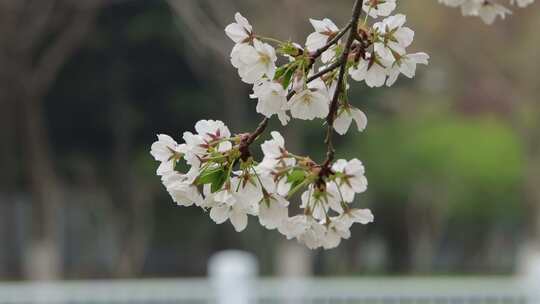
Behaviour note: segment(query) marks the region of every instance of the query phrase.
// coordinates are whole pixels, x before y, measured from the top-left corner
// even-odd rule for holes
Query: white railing
[[[368,279],[335,278],[331,279],[301,279],[293,280],[271,279],[261,279],[251,282],[250,297],[244,300],[240,299],[237,303],[539,303],[532,290],[518,280],[509,278],[460,278],[444,279],[422,278]],[[95,281],[60,282],[56,283],[17,283],[0,285],[0,304],[56,303],[147,303],[151,304],[178,303],[224,303],[223,293],[218,298],[215,286],[207,279],[179,279],[175,280]]]
[[[0,283],[0,304],[75,304],[135,303],[139,304],[192,303],[242,304],[259,303],[352,303],[540,303],[540,281],[527,278],[512,277],[442,278],[334,278],[323,279],[307,278],[297,279],[257,278],[257,261],[249,254],[237,252],[224,252],[211,259],[209,266],[209,279],[203,279],[87,281],[10,283]]]

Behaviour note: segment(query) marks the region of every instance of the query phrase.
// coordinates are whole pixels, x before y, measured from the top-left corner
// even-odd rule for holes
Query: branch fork
[[[326,118],[327,130],[325,141],[327,148],[326,158],[320,166],[321,168],[319,176],[323,177],[331,174],[331,166],[334,160],[335,154],[335,150],[333,144],[333,126],[339,106],[339,100],[342,93],[345,93],[345,76],[350,55],[354,55],[354,58],[362,56],[362,43],[363,39],[368,33],[359,28],[359,22],[362,6],[362,0],[355,0],[353,8],[353,13],[350,21],[342,30],[329,40],[327,44],[309,55],[309,62],[307,66],[308,72],[312,68],[318,58],[327,50],[338,43],[340,39],[348,33],[348,37],[342,55],[333,64],[309,77],[305,83],[309,83],[329,73],[339,69],[337,88],[329,106],[329,113]],[[259,124],[256,130],[242,137],[240,145],[241,158],[244,160],[248,159],[251,155],[249,147],[264,131],[268,124],[269,119],[265,117]],[[360,41],[360,48],[351,52],[352,48],[356,46],[352,44],[357,40]],[[292,89],[287,96],[287,100],[290,100],[296,92]]]

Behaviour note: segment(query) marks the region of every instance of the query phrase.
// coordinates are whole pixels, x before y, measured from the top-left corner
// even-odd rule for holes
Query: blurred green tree
[[[371,120],[369,135],[359,139],[358,149],[351,154],[361,155],[365,162],[375,209],[384,209],[378,218],[382,230],[387,232],[385,238],[389,241],[394,263],[389,269],[396,271],[411,269],[425,271],[433,267],[434,258],[445,234],[449,237],[459,239],[465,234],[465,239],[476,243],[476,248],[464,248],[479,251],[483,245],[476,241],[488,238],[491,231],[498,225],[506,223],[518,224],[523,210],[521,189],[525,170],[524,151],[518,136],[509,126],[489,117],[463,118],[442,110],[432,114],[422,114],[406,118],[376,118]],[[395,220],[401,210],[405,221]],[[451,225],[460,226],[453,229]]]

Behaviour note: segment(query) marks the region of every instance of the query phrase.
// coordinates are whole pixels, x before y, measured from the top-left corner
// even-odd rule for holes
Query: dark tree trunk
[[[63,204],[58,176],[54,168],[49,141],[49,136],[41,102],[42,96],[31,95],[25,92],[21,92],[19,99],[21,107],[23,138],[22,142],[25,168],[28,178],[28,184],[32,198],[32,218],[31,241],[26,251],[24,271],[29,279],[60,279],[62,266],[61,247],[61,241],[59,236],[61,223],[59,215]]]

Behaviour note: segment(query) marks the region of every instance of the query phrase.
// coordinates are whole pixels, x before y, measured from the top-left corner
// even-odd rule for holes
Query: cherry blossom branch
[[[356,0],[353,7],[353,14],[350,22],[349,35],[340,61],[340,68],[337,85],[330,107],[329,113],[326,119],[327,125],[327,135],[325,141],[327,145],[327,156],[322,168],[328,168],[333,160],[334,159],[335,151],[332,138],[333,132],[333,126],[338,108],[339,95],[344,91],[344,82],[347,65],[347,61],[351,47],[355,39],[362,7],[362,1]]]
[[[269,118],[265,117],[259,124],[255,131],[248,134],[242,138],[239,148],[242,160],[246,160],[252,155],[249,151],[249,147],[265,130],[269,122]],[[313,53],[310,57],[311,63],[307,66],[309,71],[316,60],[318,58],[333,45],[337,44],[340,38],[344,36],[353,26],[356,27],[358,23],[356,19],[356,24],[351,21],[346,27],[324,46]],[[348,51],[346,56],[342,57],[337,61],[331,65],[315,74],[309,77],[306,81],[307,84],[338,68],[343,67],[348,55]],[[290,100],[296,92],[292,89],[287,96],[287,100]],[[333,157],[327,162],[329,163],[332,161]],[[347,48],[351,48],[349,44]]]
[[[264,117],[261,121],[256,129],[252,132],[246,135],[242,138],[241,143],[239,149],[241,153],[241,159],[246,160],[251,155],[249,151],[249,147],[265,130],[268,125],[269,119],[268,117]],[[342,66],[343,62],[343,58],[340,58],[339,60],[331,65],[315,74],[307,79],[305,83],[309,83]],[[297,91],[291,90],[286,97],[287,101],[291,99]]]
[[[310,55],[310,61],[306,69],[309,71],[320,56],[331,47],[337,44],[342,37],[349,32],[349,36],[342,57],[329,66],[308,78],[305,83],[309,83],[340,67],[340,74],[338,82],[338,86],[330,107],[330,112],[327,118],[327,122],[331,121],[326,139],[328,147],[327,159],[323,167],[328,167],[334,157],[334,150],[331,139],[331,133],[333,122],[337,109],[337,102],[339,98],[340,89],[342,85],[347,61],[351,46],[356,36],[356,30],[362,7],[360,0],[356,0],[353,9],[353,16],[350,22],[324,46],[318,49]],[[247,160],[251,155],[249,151],[249,147],[265,130],[268,124],[269,120],[266,116],[259,124],[256,130],[251,133],[247,134],[242,138],[239,149],[243,160]],[[287,96],[287,100],[290,100],[296,92],[292,89]]]
[[[311,249],[322,247],[328,249],[337,247],[343,237],[349,235],[353,223],[367,224],[373,221],[373,215],[369,209],[350,208],[356,195],[368,190],[362,162],[358,158],[334,160],[333,132],[345,134],[354,120],[360,132],[367,126],[367,118],[361,110],[348,104],[347,93],[348,77],[356,81],[364,81],[368,87],[391,86],[401,73],[411,78],[417,64],[428,64],[429,56],[423,52],[408,54],[405,49],[412,41],[415,32],[403,26],[406,16],[402,14],[388,16],[395,7],[395,0],[379,1],[353,0],[351,21],[341,30],[328,18],[321,20],[309,19],[315,31],[307,37],[305,49],[291,41],[284,42],[255,35],[249,21],[239,13],[235,13],[235,22],[225,27],[225,32],[235,44],[230,57],[244,83],[253,85],[253,93],[250,97],[258,99],[257,112],[266,116],[253,132],[231,136],[231,132],[223,122],[214,120],[200,120],[195,126],[196,134],[184,132],[184,143],[179,144],[169,136],[160,133],[150,152],[161,164],[156,171],[174,201],[181,206],[195,205],[210,211],[209,215],[218,225],[229,220],[238,233],[246,228],[249,215],[257,216],[261,225],[268,229],[276,229],[290,239],[295,238]],[[326,160],[317,164],[308,156],[298,156],[287,151],[284,137],[276,131],[261,146],[264,157],[260,162],[251,157],[250,145],[259,139],[268,127],[269,119],[276,114],[284,126],[292,118],[308,120],[322,117],[327,125],[326,143],[327,147]],[[302,213],[289,217],[289,200],[301,189]],[[177,163],[182,159],[192,167],[185,173],[177,171]],[[368,15],[376,19],[380,16],[387,18],[368,26]],[[290,60],[280,66],[276,65],[279,54]],[[325,65],[317,72],[313,69],[319,60]],[[360,26],[362,10],[364,1],[366,17]],[[263,41],[279,44],[277,50],[270,44]],[[406,71],[400,70],[403,65],[411,68]],[[308,85],[313,80],[321,83]],[[395,52],[397,47],[404,52]]]
[[[245,144],[248,146],[252,144],[265,130],[269,122],[269,118],[265,117],[259,124],[255,131],[249,134],[249,135],[246,139]],[[306,83],[309,83],[328,73],[333,71],[338,68],[342,66],[343,62],[343,58],[340,58],[338,61],[310,77],[306,81]],[[293,97],[296,92],[293,90],[287,94],[287,100],[289,100]]]

